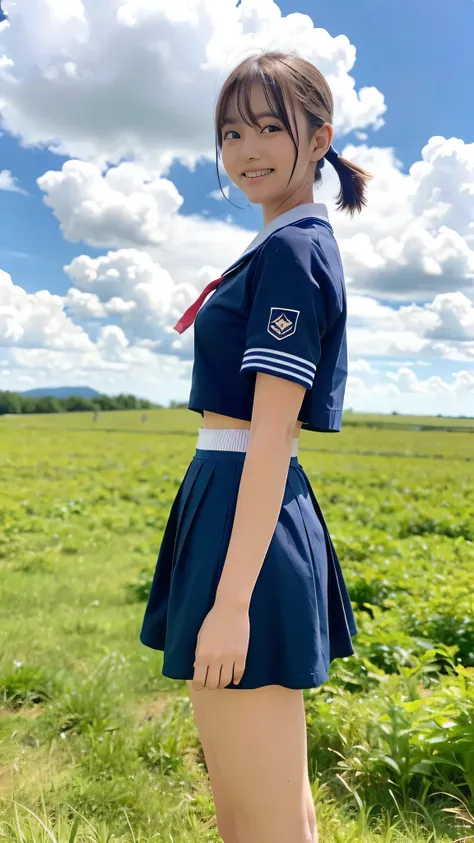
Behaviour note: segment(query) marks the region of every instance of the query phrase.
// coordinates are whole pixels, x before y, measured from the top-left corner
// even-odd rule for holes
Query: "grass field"
[[[162,654],[144,648],[138,637],[147,594],[169,508],[194,450],[200,417],[185,410],[155,410],[143,425],[140,411],[102,413],[95,424],[90,413],[0,417],[0,839],[17,843],[93,841],[218,841],[211,790],[185,683],[161,676]],[[332,663],[329,683],[304,693],[307,717],[309,765],[321,843],[445,843],[474,836],[474,420],[350,415],[340,435],[302,433],[299,458],[320,501],[340,559],[357,618],[356,655]]]

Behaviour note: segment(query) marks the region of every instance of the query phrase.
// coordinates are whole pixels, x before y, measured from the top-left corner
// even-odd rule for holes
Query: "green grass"
[[[138,640],[145,598],[171,503],[194,451],[200,417],[185,410],[155,410],[143,426],[140,411],[102,413],[95,424],[90,413],[0,417],[0,837],[6,841],[120,840],[219,841],[207,773],[185,683],[161,676],[162,654],[144,648]],[[317,690],[305,690],[310,774],[322,843],[428,843],[469,839],[474,832],[474,535],[473,436],[462,420],[433,419],[457,430],[412,430],[403,416],[365,420],[351,413],[341,435],[301,434],[300,458],[320,502],[340,558],[357,617],[356,655],[332,664],[329,682]],[[398,421],[398,429],[383,429],[383,420]]]
[[[474,431],[474,417],[424,416],[416,416],[393,414],[357,413],[345,412],[344,416],[346,425],[352,424],[357,425],[384,427],[412,427],[418,429],[427,429],[442,428],[450,431],[461,430],[467,430]]]

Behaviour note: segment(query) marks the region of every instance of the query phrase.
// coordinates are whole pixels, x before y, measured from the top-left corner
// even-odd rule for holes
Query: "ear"
[[[323,158],[332,143],[334,135],[334,130],[331,124],[326,121],[322,126],[314,132],[311,143],[312,145],[310,161],[315,164],[321,159]]]

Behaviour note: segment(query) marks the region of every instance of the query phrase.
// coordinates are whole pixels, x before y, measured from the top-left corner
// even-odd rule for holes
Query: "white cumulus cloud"
[[[218,89],[233,65],[252,50],[270,47],[294,48],[321,67],[335,95],[335,128],[339,132],[380,125],[386,108],[382,94],[374,85],[357,91],[352,73],[356,50],[345,35],[334,36],[315,26],[309,16],[296,13],[284,16],[272,0],[222,0],[132,0],[128,2],[97,0],[24,0],[18,3],[5,2],[10,24],[0,35],[0,43],[5,53],[4,66],[0,73],[0,104],[5,128],[28,145],[43,143],[58,153],[100,163],[116,163],[130,155],[162,172],[175,157],[192,167],[201,156],[212,158],[214,146],[211,115]]]

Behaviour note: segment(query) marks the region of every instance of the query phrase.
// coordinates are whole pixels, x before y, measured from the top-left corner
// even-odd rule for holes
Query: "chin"
[[[281,201],[281,195],[277,193],[267,194],[263,191],[259,192],[255,190],[252,195],[247,194],[247,198],[252,202],[258,204],[264,204],[268,205],[277,202]]]
[[[243,175],[238,184],[238,186],[250,201],[258,202],[265,201],[271,201],[275,196],[278,197],[280,195],[278,189],[275,188],[275,182],[271,186],[262,182],[260,184],[252,185],[249,182]],[[258,197],[258,199],[252,197]]]
[[[258,185],[252,186],[250,188],[245,185],[240,187],[250,201],[270,201],[280,196],[279,192],[273,184],[271,191],[269,187],[262,182]],[[251,198],[259,196],[258,200]]]

